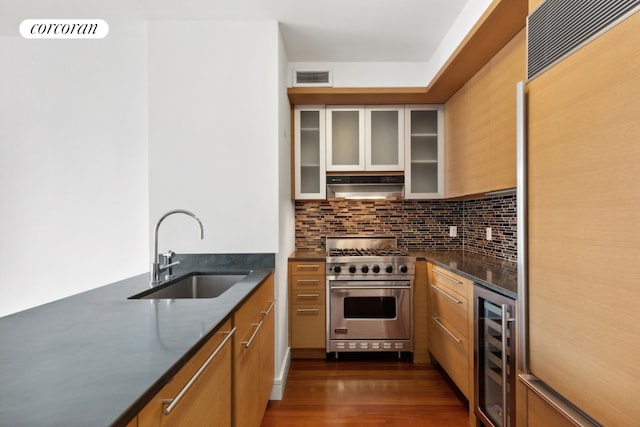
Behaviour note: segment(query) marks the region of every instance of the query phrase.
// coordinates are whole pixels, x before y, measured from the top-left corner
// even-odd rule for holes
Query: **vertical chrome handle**
[[[163,410],[163,415],[169,415],[176,406],[210,363],[214,359],[224,346],[234,334],[236,330],[235,326],[234,328],[227,332],[223,333],[227,335],[224,339],[219,345],[196,372],[189,381],[182,389],[175,398],[171,399],[166,399],[162,402],[169,405]]]
[[[516,190],[517,244],[517,288],[518,292],[517,307],[518,325],[517,323],[518,368],[520,372],[529,373],[528,327],[528,287],[527,282],[528,268],[527,259],[528,255],[527,218],[528,201],[527,196],[528,191],[527,170],[527,126],[526,89],[525,82],[521,81],[516,84],[516,155],[517,170],[516,179],[517,183]]]
[[[508,322],[512,320],[509,318],[508,305],[506,304],[501,304],[501,332],[502,356],[501,360],[502,364],[502,405],[503,421],[502,425],[506,426],[509,425],[507,419],[509,412],[507,405],[508,394],[507,390],[509,378],[508,377],[508,355],[509,351],[508,332]]]

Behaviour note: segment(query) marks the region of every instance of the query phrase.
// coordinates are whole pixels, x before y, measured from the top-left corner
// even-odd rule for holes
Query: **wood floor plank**
[[[372,426],[384,426],[469,427],[468,406],[464,397],[456,393],[452,386],[433,365],[418,365],[405,361],[362,361],[292,360],[283,400],[270,402],[262,423],[262,427]]]

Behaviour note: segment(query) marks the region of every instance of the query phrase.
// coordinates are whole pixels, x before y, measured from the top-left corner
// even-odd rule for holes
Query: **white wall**
[[[279,86],[277,95],[279,115],[278,119],[279,127],[278,131],[279,135],[279,198],[279,246],[276,258],[276,296],[278,300],[275,321],[275,374],[273,399],[281,399],[287,372],[289,355],[288,326],[288,258],[295,249],[295,222],[294,205],[291,199],[291,111],[289,101],[286,93],[287,83],[287,58],[282,37],[278,33],[278,40]]]
[[[183,214],[167,218],[160,230],[159,251],[170,249],[184,253],[219,253],[278,252],[278,111],[277,107],[278,67],[277,22],[156,21],[149,24],[149,99],[150,227],[164,212],[177,208],[189,209],[201,218],[205,228],[205,239],[198,240],[197,224]]]
[[[147,271],[148,204],[147,200],[146,35],[144,23],[111,25],[110,35],[104,40],[26,40],[16,36],[0,37],[0,52],[3,62],[0,72],[0,226],[0,316],[5,315]],[[13,32],[3,27],[1,34],[17,33],[17,24]]]
[[[205,240],[198,241],[197,225],[183,214],[167,218],[160,228],[159,251],[170,249],[185,253],[236,253],[267,252],[276,254],[275,296],[278,300],[275,311],[275,377],[274,398],[280,398],[288,355],[287,290],[287,259],[294,248],[294,223],[293,204],[290,198],[290,108],[286,92],[287,61],[277,22],[156,21],[149,24],[150,197],[151,225],[166,211],[177,208],[190,209],[200,217],[205,227]]]

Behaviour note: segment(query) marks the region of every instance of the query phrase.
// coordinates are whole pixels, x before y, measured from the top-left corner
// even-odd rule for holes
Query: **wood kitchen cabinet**
[[[456,197],[514,188],[516,183],[516,83],[525,79],[526,33],[522,30],[458,91],[445,105],[445,118],[446,148],[445,163],[446,197]]]
[[[429,264],[429,336],[429,350],[435,360],[440,364],[469,401],[473,403],[473,303],[473,283],[469,280],[440,267]]]
[[[404,106],[326,106],[326,117],[327,171],[404,171]]]
[[[442,198],[444,194],[444,110],[442,105],[406,105],[405,113],[405,199],[423,199]]]
[[[289,261],[289,341],[293,357],[325,357],[326,351],[326,300],[325,261],[321,260],[313,261]]]
[[[233,381],[234,386],[233,401],[233,425],[237,427],[259,427],[266,409],[273,384],[274,372],[274,284],[273,273],[269,276],[243,305],[235,313],[236,334],[234,348]]]
[[[200,426],[231,426],[232,414],[232,340],[233,329],[231,320],[227,320],[218,330],[204,345],[152,399],[138,415],[136,425],[140,427],[175,426],[195,425]],[[172,404],[165,403],[165,399],[172,399]],[[195,379],[189,388],[188,384],[192,379]],[[170,413],[164,413],[170,409]]]

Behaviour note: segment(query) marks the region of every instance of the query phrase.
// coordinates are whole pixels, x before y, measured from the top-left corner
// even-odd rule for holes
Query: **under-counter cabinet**
[[[153,398],[138,415],[136,424],[135,419],[131,422],[139,427],[176,426],[231,426],[232,414],[232,340],[234,332],[232,321],[228,319],[204,345]]]
[[[429,344],[429,349],[433,357],[443,368],[461,391],[472,404],[473,400],[473,304],[473,283],[466,279],[443,268],[430,264],[429,273],[429,330],[428,334]]]
[[[234,314],[236,330],[234,349],[233,380],[234,387],[233,400],[233,426],[238,427],[259,427],[266,409],[273,383],[274,371],[274,282],[272,273],[242,306]]]
[[[294,110],[294,185],[295,199],[326,199],[326,190],[325,179],[326,175],[325,146],[325,106],[296,106]]]
[[[327,171],[404,171],[404,106],[326,106]]]
[[[293,357],[324,357],[326,350],[326,297],[325,274],[325,260],[316,261],[289,261],[289,337]]]
[[[405,111],[405,199],[423,199],[442,198],[444,194],[444,114],[442,105],[406,105]]]

